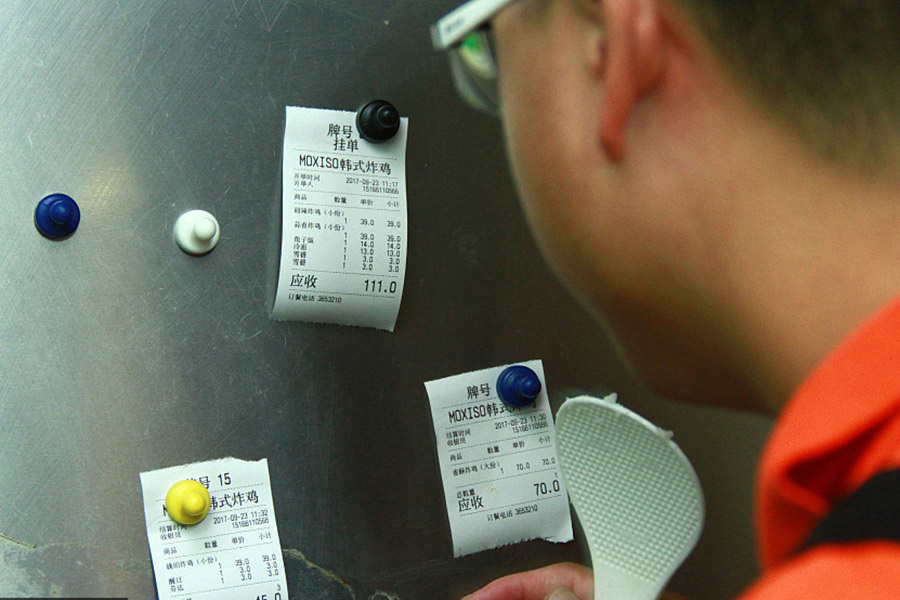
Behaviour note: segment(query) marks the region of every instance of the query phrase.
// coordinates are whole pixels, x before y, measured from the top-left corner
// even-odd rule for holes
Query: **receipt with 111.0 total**
[[[405,170],[405,156],[408,120],[402,117],[397,135],[385,142],[376,144],[361,138],[356,128],[354,112],[294,107],[287,107],[283,152],[281,263],[272,317],[281,320],[298,320],[370,327],[393,331],[398,314],[404,286],[407,243],[407,204]]]

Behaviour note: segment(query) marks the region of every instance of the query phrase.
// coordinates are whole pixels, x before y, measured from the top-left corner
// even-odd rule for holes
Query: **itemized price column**
[[[383,144],[372,144],[358,137],[354,112],[287,107],[283,165],[282,232],[281,264],[273,318],[365,326],[393,331],[402,297],[406,259],[407,219],[405,171],[405,151],[408,122],[404,117],[397,135]]]

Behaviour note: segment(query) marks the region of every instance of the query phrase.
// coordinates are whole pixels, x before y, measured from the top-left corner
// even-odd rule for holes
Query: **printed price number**
[[[402,250],[402,236],[390,234],[387,237],[387,248],[388,250],[387,255],[390,257],[400,257]]]
[[[388,273],[399,273],[402,253],[402,236],[394,234],[387,234],[387,254],[389,262],[388,267]]]
[[[279,575],[278,558],[276,554],[265,554],[261,556],[261,558],[265,566],[269,577],[274,577]]]
[[[560,491],[561,487],[558,479],[555,479],[551,482],[541,482],[533,484],[535,490],[536,496],[540,497],[552,493],[556,493]]]
[[[271,596],[265,594],[257,595],[255,600],[282,600],[282,595],[280,592],[276,592]]]
[[[387,282],[379,279],[365,279],[365,292],[393,294],[397,293],[398,285],[396,281]]]
[[[250,581],[253,579],[253,575],[251,567],[249,558],[245,558],[241,559],[234,560],[234,564],[237,569],[240,576],[240,580],[243,582],[246,581]]]

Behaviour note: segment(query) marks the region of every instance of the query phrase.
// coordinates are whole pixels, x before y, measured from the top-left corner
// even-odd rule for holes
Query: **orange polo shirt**
[[[882,470],[900,468],[900,298],[863,325],[829,355],[796,392],[780,418],[763,454],[757,489],[757,526],[763,575],[739,600],[831,600],[900,598],[900,543],[881,541],[856,542],[849,544],[822,544],[802,553],[794,554],[832,505]]]

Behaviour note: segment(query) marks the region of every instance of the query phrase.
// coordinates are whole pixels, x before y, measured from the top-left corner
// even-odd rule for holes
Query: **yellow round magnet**
[[[165,504],[168,515],[176,522],[187,525],[195,524],[203,520],[209,511],[211,502],[209,493],[205,487],[197,481],[189,480],[183,480],[173,485],[166,494]]]

